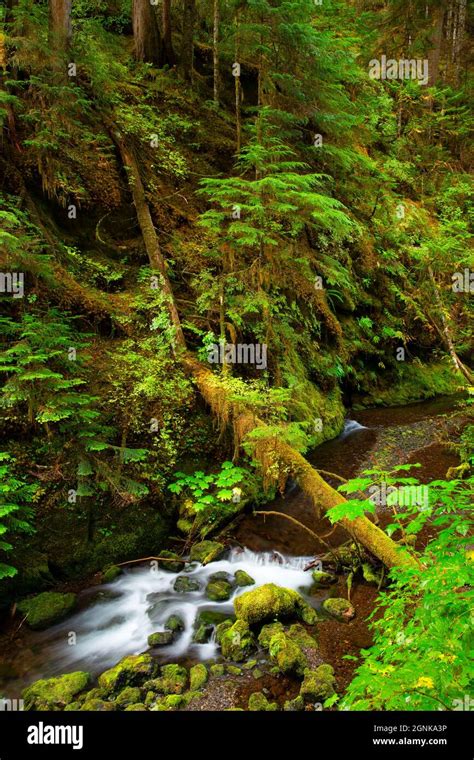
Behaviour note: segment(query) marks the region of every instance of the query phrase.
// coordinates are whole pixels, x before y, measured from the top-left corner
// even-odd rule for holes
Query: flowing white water
[[[344,438],[358,431],[368,429],[356,421],[357,420],[347,419],[345,422],[343,430],[338,438]]]
[[[200,611],[209,610],[233,614],[233,598],[240,594],[269,582],[305,593],[312,584],[311,572],[304,572],[304,567],[315,557],[285,557],[277,552],[255,553],[247,549],[232,549],[226,559],[213,562],[206,566],[197,563],[189,564],[180,574],[153,568],[147,565],[128,570],[112,583],[90,590],[89,605],[65,621],[34,637],[35,660],[30,677],[38,678],[76,670],[86,670],[93,673],[99,673],[118,662],[121,657],[142,652],[148,648],[147,639],[150,633],[164,631],[166,620],[174,613],[184,621],[184,631],[176,635],[174,643],[153,651],[169,661],[184,656],[205,660],[213,658],[217,653],[217,644],[212,640],[204,644],[193,643],[194,623]],[[235,588],[231,599],[225,602],[213,602],[206,598],[205,589],[210,576],[217,572],[224,572],[232,576],[239,569],[246,571],[256,582],[254,586]],[[199,583],[199,590],[183,593],[173,589],[176,578],[181,575]]]

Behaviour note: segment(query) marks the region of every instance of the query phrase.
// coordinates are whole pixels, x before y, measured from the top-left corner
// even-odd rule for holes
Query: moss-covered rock
[[[244,662],[255,648],[255,638],[248,625],[244,620],[237,620],[236,622],[222,630],[219,641],[222,651],[223,656],[228,659],[238,662]]]
[[[233,585],[228,581],[224,579],[210,579],[207,585],[205,592],[207,598],[213,601],[227,601],[231,597],[233,590]]]
[[[302,696],[298,695],[297,697],[291,700],[285,701],[283,709],[286,711],[304,711],[304,701]]]
[[[158,566],[162,569],[175,573],[180,572],[184,569],[185,563],[180,557],[177,553],[167,550],[160,550],[160,557],[164,559],[158,560]]]
[[[210,672],[213,677],[220,677],[224,675],[225,669],[223,664],[216,663],[210,666]]]
[[[363,563],[362,568],[363,577],[365,581],[374,585],[378,587],[382,585],[383,580],[383,576],[381,572],[377,572],[370,563]]]
[[[165,624],[165,628],[170,631],[174,633],[178,633],[183,631],[185,627],[184,623],[181,617],[175,614],[173,614],[166,620]]]
[[[171,631],[164,631],[162,632],[156,632],[149,635],[147,641],[149,647],[159,647],[168,645],[172,643],[174,639],[174,633]]]
[[[323,603],[323,609],[333,617],[342,622],[348,622],[355,616],[355,610],[349,601],[343,598],[328,598]]]
[[[311,635],[308,632],[301,624],[297,623],[290,626],[286,633],[287,633],[287,636],[299,646],[303,648],[314,649],[318,649],[318,643],[316,639]]]
[[[18,603],[17,607],[22,616],[26,616],[26,621],[30,628],[37,630],[46,628],[65,618],[74,608],[76,604],[76,594],[70,593],[44,592],[33,597],[22,600]]]
[[[278,707],[277,703],[273,702],[269,702],[265,695],[261,692],[255,692],[249,697],[248,706],[248,710],[253,711],[277,711]]]
[[[263,648],[268,649],[272,637],[276,634],[284,631],[284,625],[280,622],[276,622],[267,624],[262,627],[258,637],[258,642]]]
[[[217,643],[221,644],[224,633],[232,626],[235,621],[231,619],[226,619],[216,627],[215,632]]]
[[[141,683],[155,674],[156,670],[156,664],[149,654],[145,653],[144,654],[128,656],[122,659],[117,665],[101,674],[98,679],[99,686],[105,689],[109,692],[114,691],[119,691],[126,686],[132,686]]]
[[[185,668],[177,664],[169,664],[162,667],[160,677],[146,681],[144,687],[154,692],[166,695],[170,695],[183,694],[187,687],[188,681],[188,672]]]
[[[243,671],[240,667],[233,665],[227,665],[226,667],[226,671],[229,675],[238,676],[242,675]]]
[[[173,587],[175,591],[179,593],[183,593],[195,591],[199,590],[200,586],[199,581],[195,580],[197,579],[190,578],[184,575],[181,575],[176,579]]]
[[[316,586],[322,588],[328,587],[333,583],[337,582],[337,576],[330,573],[316,570],[312,570],[312,576],[313,580]]]
[[[61,710],[68,704],[72,702],[74,697],[86,689],[90,680],[90,675],[86,672],[78,671],[53,678],[38,680],[25,689],[21,694],[25,704],[25,709],[30,710]]]
[[[158,700],[155,704],[151,709],[153,711],[174,711],[185,705],[185,698],[180,694],[171,694]]]
[[[255,584],[255,580],[244,570],[237,570],[234,576],[235,580],[235,584],[239,587],[243,587],[253,585]]]
[[[207,540],[194,544],[191,549],[190,556],[191,561],[196,561],[205,565],[220,558],[225,551],[225,546],[219,542],[209,541]]]
[[[112,565],[105,569],[102,574],[102,579],[103,583],[111,583],[122,573],[122,569],[116,565]]]
[[[196,629],[193,634],[192,641],[195,643],[203,644],[209,642],[211,638],[214,629],[212,625],[201,624]]]
[[[314,670],[306,669],[304,673],[304,678],[300,690],[300,695],[305,702],[323,701],[335,694],[334,683],[335,685],[334,670],[329,664],[323,664]]]
[[[207,669],[205,665],[201,663],[195,665],[190,668],[189,676],[190,680],[190,691],[197,691],[204,686],[208,679],[208,673]]]
[[[305,670],[308,666],[307,660],[301,648],[284,633],[280,631],[271,638],[269,646],[269,653],[271,658],[278,666],[279,670],[283,673],[288,674],[292,673],[298,676],[303,676]]]
[[[80,709],[82,711],[100,712],[105,711],[113,711],[117,708],[114,703],[109,701],[98,699],[91,699],[85,701],[82,705]]]
[[[125,711],[147,711],[147,706],[143,703],[136,703],[134,704],[128,705],[125,709]]]
[[[127,687],[118,694],[115,700],[116,705],[123,707],[136,703],[139,703],[141,700],[141,690],[137,687]]]
[[[298,618],[309,624],[317,622],[317,615],[313,608],[294,590],[281,587],[271,583],[245,593],[235,599],[234,605],[237,618],[242,619],[252,625],[276,619]]]

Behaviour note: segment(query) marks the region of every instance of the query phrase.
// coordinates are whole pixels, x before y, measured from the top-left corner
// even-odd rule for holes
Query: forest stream
[[[234,598],[248,590],[245,586],[235,588],[231,597],[224,602],[211,602],[203,593],[209,577],[217,573],[228,579],[239,569],[249,574],[257,587],[269,582],[298,591],[314,608],[319,609],[324,599],[335,594],[345,595],[344,578],[329,589],[315,589],[307,565],[326,550],[297,526],[274,515],[264,519],[248,513],[240,517],[230,529],[226,539],[232,546],[225,557],[205,566],[195,562],[186,565],[184,571],[172,572],[147,564],[131,566],[111,583],[87,588],[80,593],[78,611],[66,620],[42,632],[24,632],[20,653],[10,659],[10,679],[0,682],[2,693],[17,698],[25,685],[35,680],[77,670],[89,671],[94,677],[127,655],[147,650],[147,637],[154,632],[165,631],[165,621],[177,615],[185,627],[169,645],[150,650],[162,662],[222,661],[212,625],[232,615]],[[336,473],[345,478],[353,477],[371,465],[374,456],[389,468],[401,462],[418,462],[422,465],[417,474],[421,483],[444,476],[448,468],[457,464],[457,458],[439,438],[447,440],[464,418],[457,408],[457,397],[444,397],[403,407],[370,409],[351,413],[339,437],[317,447],[308,457],[315,468]],[[326,659],[333,662],[337,675],[345,681],[346,675],[339,654],[366,646],[370,640],[366,620],[375,599],[377,589],[363,583],[352,592],[358,614],[335,641],[331,622],[320,643]],[[285,494],[266,505],[265,510],[284,512],[323,534],[332,527],[326,518],[317,527],[308,499],[294,483],[289,483]],[[339,527],[331,536],[332,547],[348,539]],[[274,695],[274,679],[268,692]]]

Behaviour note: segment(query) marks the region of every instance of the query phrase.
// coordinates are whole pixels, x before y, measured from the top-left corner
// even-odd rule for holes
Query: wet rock
[[[215,677],[219,677],[223,676],[225,671],[224,666],[224,665],[216,663],[210,666],[210,671],[211,675]]]
[[[149,647],[159,647],[168,645],[172,643],[174,639],[174,633],[171,631],[164,631],[162,632],[156,632],[149,635],[147,640]]]
[[[201,644],[208,643],[211,639],[214,628],[212,625],[201,624],[197,628],[194,633],[192,638],[192,642]]]
[[[184,623],[181,617],[175,614],[173,614],[166,620],[165,624],[165,628],[170,631],[174,633],[178,633],[183,631],[185,627]]]
[[[269,702],[265,695],[261,692],[256,692],[251,695],[248,702],[248,710],[253,711],[277,711],[278,707],[277,703],[273,702]]]
[[[349,622],[355,615],[355,610],[348,600],[341,598],[328,598],[323,603],[323,609],[333,617],[342,622]]]
[[[277,622],[264,625],[261,630],[258,637],[258,641],[261,646],[268,649],[272,637],[276,634],[284,631],[284,627],[282,623]]]
[[[230,626],[226,626],[220,633],[219,640],[223,656],[228,659],[238,662],[244,662],[256,647],[255,638],[248,625],[244,620],[238,620]],[[226,625],[225,623],[220,625]]]
[[[203,541],[193,545],[191,549],[190,556],[191,561],[196,561],[205,565],[221,557],[225,550],[224,545],[218,542],[208,541]]]
[[[313,703],[317,701],[323,701],[335,694],[334,683],[335,685],[334,670],[329,664],[324,664],[313,670],[307,669],[304,673],[304,679],[300,689],[300,695],[306,703]]]
[[[116,705],[124,708],[130,705],[135,703],[139,703],[141,699],[141,690],[137,687],[125,687],[118,695],[115,700]]]
[[[235,584],[239,587],[243,587],[253,585],[255,584],[255,580],[244,570],[237,570],[234,576],[235,580]]]
[[[110,583],[116,579],[122,573],[122,569],[116,565],[112,565],[105,569],[102,574],[102,579],[103,583]]]
[[[205,665],[200,663],[195,665],[191,667],[189,674],[190,680],[190,691],[197,691],[203,687],[206,683],[208,679],[208,673],[207,669]]]
[[[224,579],[216,579],[214,580],[210,579],[206,587],[205,593],[207,598],[213,601],[227,601],[231,597],[233,590],[233,585],[228,581]]]
[[[283,709],[286,711],[304,711],[304,699],[300,695],[293,699],[294,700],[289,700],[285,701]]]
[[[160,550],[160,557],[165,558],[162,560],[158,560],[158,566],[162,569],[175,573],[180,572],[185,568],[185,562],[176,553],[168,550]]]
[[[84,702],[79,710],[84,711],[91,711],[96,712],[109,711],[113,711],[116,709],[114,703],[108,701],[97,699],[92,699]]]
[[[154,706],[150,708],[153,711],[172,711],[177,710],[181,707],[185,705],[185,700],[183,696],[179,694],[172,694],[158,700]]]
[[[117,665],[101,674],[98,679],[99,686],[109,691],[118,691],[122,689],[126,686],[131,686],[139,684],[146,679],[152,677],[156,670],[156,665],[150,654],[144,653],[145,654],[127,656],[120,661]]]
[[[316,586],[320,588],[324,588],[328,587],[332,584],[337,582],[337,576],[330,573],[316,570],[312,570],[312,577]]]
[[[67,616],[74,608],[76,604],[76,595],[71,593],[44,592],[33,597],[20,601],[17,606],[18,610],[22,616],[26,616],[26,621],[30,628],[37,630],[46,628],[58,622]]]
[[[186,689],[188,681],[188,674],[186,668],[176,664],[169,664],[162,667],[160,677],[145,682],[144,688],[160,694],[171,695],[182,694]]]
[[[282,619],[294,617],[300,619],[309,624],[317,622],[317,615],[313,608],[294,590],[281,587],[271,583],[245,593],[235,599],[234,605],[237,618],[244,619],[251,625],[277,619]]]
[[[304,654],[300,647],[284,633],[280,632],[271,637],[269,648],[270,657],[278,666],[279,670],[283,673],[288,674],[292,673],[298,676],[302,676],[307,668],[308,663]]]
[[[38,680],[25,689],[22,693],[22,697],[25,703],[25,709],[30,710],[60,710],[73,701],[73,698],[88,687],[90,679],[90,674],[86,672],[78,671],[53,678]]]
[[[176,592],[183,593],[195,591],[199,590],[200,586],[199,582],[195,579],[190,578],[184,575],[180,575],[176,580],[173,587]]]

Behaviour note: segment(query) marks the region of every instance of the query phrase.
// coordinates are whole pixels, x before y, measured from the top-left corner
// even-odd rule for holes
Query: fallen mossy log
[[[228,390],[218,376],[214,374],[194,359],[188,356],[184,360],[185,365],[194,378],[201,393],[222,424],[233,424],[236,448],[240,447],[245,440],[249,443],[249,436],[254,430],[260,433],[252,442],[252,450],[255,458],[261,467],[264,479],[278,479],[281,484],[291,475],[310,498],[318,515],[345,501],[344,497],[325,482],[307,460],[296,450],[269,431],[269,436],[265,437],[266,424],[238,402],[230,401]],[[352,536],[388,567],[407,566],[418,567],[417,561],[405,548],[401,547],[366,517],[362,516],[351,520],[344,518],[337,522]]]

